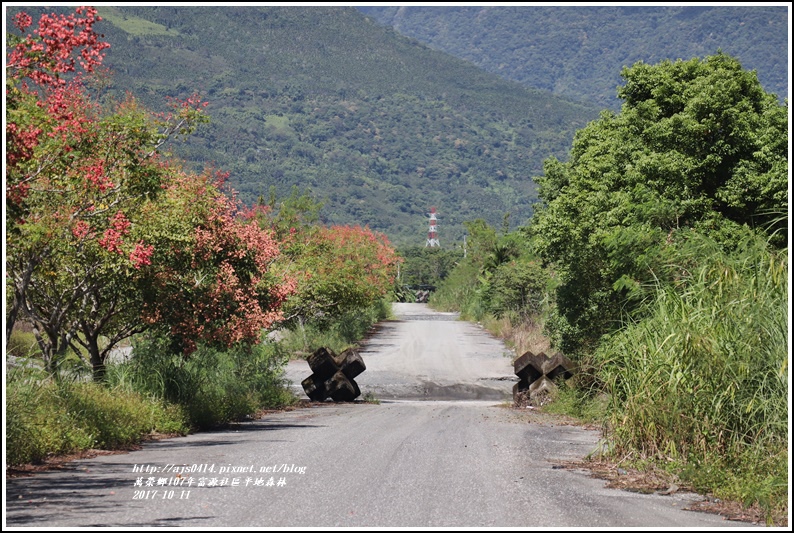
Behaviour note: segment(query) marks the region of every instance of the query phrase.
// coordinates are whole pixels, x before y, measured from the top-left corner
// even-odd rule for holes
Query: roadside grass
[[[15,327],[9,339],[6,351],[15,357],[22,358],[40,357],[41,353],[38,344],[32,331],[23,330]]]
[[[112,366],[107,373],[109,384],[140,391],[167,402],[181,406],[192,429],[207,429],[254,416],[258,411],[291,405],[297,400],[288,390],[282,376],[282,368],[288,358],[287,352],[278,344],[267,342],[252,346],[238,345],[224,350],[202,345],[188,358],[170,352],[170,340],[164,336],[149,335],[140,337],[134,345],[132,356],[128,362]]]
[[[600,460],[674,477],[681,484],[717,500],[735,516],[761,515],[770,524],[779,524],[788,511],[788,271],[787,250],[773,252],[762,238],[747,238],[726,251],[709,238],[693,234],[679,249],[667,267],[674,273],[673,282],[652,287],[641,318],[626,322],[621,329],[603,338],[594,352],[578,354],[576,376],[558,386],[551,401],[535,412],[570,416],[604,430],[605,453]],[[544,315],[525,322],[497,319],[485,312],[471,281],[471,272],[453,272],[449,279],[460,278],[461,284],[447,283],[430,298],[432,308],[461,311],[462,318],[477,321],[520,355],[527,350],[546,351],[551,346],[543,334]]]
[[[282,377],[282,367],[288,356],[280,346],[269,344],[220,350],[202,346],[189,359],[170,353],[168,339],[156,336],[141,336],[134,344],[132,356],[127,362],[108,364],[105,383],[90,382],[90,368],[68,368],[53,376],[37,365],[22,365],[9,368],[6,377],[6,463],[10,466],[41,462],[53,456],[70,454],[93,449],[124,449],[156,434],[183,435],[196,430],[206,429],[249,418],[266,409],[281,408],[296,403],[297,399],[286,386]]]
[[[23,321],[17,321],[13,329],[6,348],[6,354],[19,360],[15,364],[24,364],[41,367],[45,365],[41,350],[33,332],[31,325]],[[52,362],[51,366],[58,369],[58,376],[66,375],[68,379],[86,379],[90,378],[92,371],[89,361],[90,357],[87,350],[78,343],[74,343],[73,349],[69,349],[56,360]],[[130,339],[125,339],[116,344],[116,348],[129,347]],[[100,349],[106,346],[104,337],[100,337]],[[79,337],[83,335],[78,332]]]
[[[575,375],[567,381],[557,381],[557,388],[551,395],[551,402],[543,406],[543,411],[547,413],[569,416],[589,425],[602,426],[607,417],[609,401],[609,397],[602,392],[587,386],[581,376]]]
[[[478,267],[469,262],[461,262],[429,297],[428,304],[432,309],[447,312],[459,312],[462,320],[480,321],[485,311],[479,303],[480,299],[477,289],[477,281]]]
[[[43,369],[32,332],[14,331],[9,353],[32,363],[10,367],[6,375],[6,435],[7,465],[12,466],[41,462],[54,456],[62,456],[93,449],[124,449],[156,434],[181,435],[255,417],[263,411],[294,406],[299,400],[288,388],[283,375],[283,369],[298,341],[265,342],[252,346],[239,345],[228,349],[219,349],[201,344],[189,358],[172,352],[170,338],[154,334],[139,335],[132,342],[132,354],[127,361],[107,364],[105,383],[90,382],[91,370],[82,358],[72,353],[59,362],[60,371],[53,376]],[[390,316],[391,303],[384,301],[367,309],[346,315],[322,330],[309,328],[309,347],[325,346],[341,351],[362,339],[375,323]],[[375,397],[364,399],[370,403],[379,403]]]
[[[363,395],[362,399],[364,403],[374,404],[376,405],[380,405],[380,401],[372,392],[368,392]]]
[[[482,326],[493,335],[503,340],[508,348],[512,349],[518,357],[529,351],[536,353],[549,353],[551,346],[550,339],[544,334],[540,316],[531,317],[520,320],[507,315],[497,318],[487,313],[481,320]]]
[[[6,464],[11,466],[39,462],[52,455],[66,454],[96,448],[117,449],[136,444],[152,432],[187,434],[184,416],[180,408],[123,388],[110,388],[91,382],[61,380],[57,382],[41,369],[28,367],[9,368],[6,378]]]
[[[788,311],[787,252],[772,253],[759,241],[742,242],[732,254],[725,253],[708,240],[695,239],[687,256],[700,258],[696,266],[689,265],[676,286],[659,286],[645,318],[629,325],[608,339],[594,354],[594,362],[610,396],[607,424],[617,455],[650,460],[676,472],[699,490],[762,508],[769,519],[787,508],[788,482]]]

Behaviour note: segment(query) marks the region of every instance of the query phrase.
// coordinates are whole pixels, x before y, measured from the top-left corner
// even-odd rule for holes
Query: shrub
[[[325,347],[339,353],[350,347],[354,346],[366,336],[374,324],[391,317],[391,301],[382,298],[369,307],[350,311],[323,324],[309,324],[286,331],[281,342],[282,349],[289,353],[298,354],[306,356],[320,347]]]
[[[191,426],[202,429],[212,427],[254,415],[258,410],[286,405],[295,400],[286,388],[282,375],[282,368],[288,357],[284,351],[274,344],[245,345],[239,344],[224,350],[200,344],[195,352],[186,358],[172,350],[171,340],[167,337],[152,334],[139,340],[134,346],[132,359],[126,365],[123,378],[132,387],[166,401],[180,405],[185,411]]]

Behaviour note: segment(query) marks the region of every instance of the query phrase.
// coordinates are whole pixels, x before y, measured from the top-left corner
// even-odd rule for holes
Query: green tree
[[[288,197],[281,200],[277,199],[275,187],[271,186],[268,200],[266,205],[263,198],[259,200],[258,204],[269,208],[267,224],[273,229],[279,241],[288,240],[290,235],[304,230],[319,223],[321,210],[324,203],[315,199],[309,188],[302,192],[294,185]]]
[[[488,256],[493,254],[498,238],[496,231],[483,219],[475,219],[477,220],[463,222],[470,238],[467,243],[467,258],[474,264],[480,267],[488,260]]]
[[[400,269],[400,282],[404,285],[430,285],[437,286],[446,278],[449,273],[462,258],[464,254],[459,250],[454,250],[437,247],[419,246],[401,248],[399,252],[404,261]]]
[[[563,163],[553,158],[544,162],[544,175],[538,179],[542,203],[532,220],[532,230],[543,258],[556,264],[561,282],[557,290],[558,313],[552,323],[563,349],[583,348],[620,323],[622,313],[634,307],[626,305],[626,297],[640,296],[642,285],[660,275],[658,258],[686,227],[707,234],[729,247],[748,230],[766,232],[779,247],[787,244],[787,108],[762,89],[754,72],[744,71],[737,60],[722,53],[706,58],[647,65],[641,62],[621,72],[626,83],[617,93],[625,101],[619,114],[603,111],[600,118],[576,133],[569,162]]]

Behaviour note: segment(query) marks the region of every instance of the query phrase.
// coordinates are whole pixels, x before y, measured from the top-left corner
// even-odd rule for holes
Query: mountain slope
[[[599,110],[497,78],[461,60],[433,50],[372,22],[353,7],[132,7],[99,7],[104,20],[95,27],[110,43],[106,63],[115,73],[107,96],[118,96],[128,89],[152,109],[161,109],[166,97],[184,97],[197,90],[208,99],[211,124],[204,126],[183,146],[176,145],[173,152],[198,168],[210,161],[231,172],[230,181],[247,204],[268,196],[272,185],[279,196],[286,195],[294,184],[311,190],[327,203],[321,214],[327,223],[358,223],[386,233],[397,244],[424,244],[429,206],[439,208],[439,238],[444,246],[462,238],[462,221],[481,218],[498,225],[508,211],[514,224],[524,223],[531,214],[536,192],[531,178],[541,172],[542,160],[552,154],[565,159],[574,132],[596,117]]]
[[[424,7],[420,6],[358,7],[368,16],[432,47],[470,61],[488,71],[529,86],[617,110],[620,105],[615,89],[622,81],[619,76],[621,69],[640,60],[653,64],[665,59],[687,59],[712,55],[719,49],[738,58],[746,69],[755,69],[764,88],[783,99],[788,93],[788,8],[784,6],[575,6],[529,6]]]

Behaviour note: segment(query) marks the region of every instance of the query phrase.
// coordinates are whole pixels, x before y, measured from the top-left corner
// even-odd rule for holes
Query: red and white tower
[[[426,246],[435,247],[440,247],[439,241],[437,237],[437,230],[436,223],[437,225],[436,211],[436,207],[431,207],[430,214],[428,236]]]

